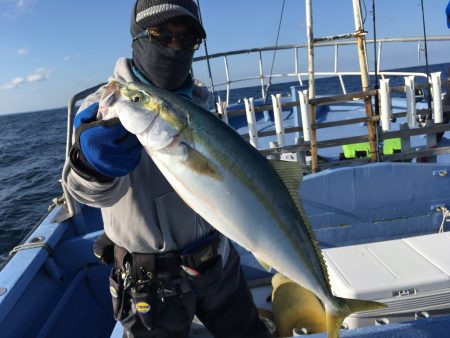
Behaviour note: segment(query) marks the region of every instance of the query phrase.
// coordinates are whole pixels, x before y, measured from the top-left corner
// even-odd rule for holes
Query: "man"
[[[229,240],[215,231],[210,225],[188,207],[174,191],[150,158],[143,150],[136,137],[125,130],[118,119],[97,122],[98,100],[105,88],[100,88],[97,92],[86,99],[74,121],[75,141],[64,169],[63,180],[69,191],[78,201],[101,209],[105,232],[94,245],[96,256],[107,262],[114,256],[114,268],[109,279],[115,318],[123,323],[125,337],[187,337],[194,313],[215,337],[270,337],[266,327],[259,318],[240,268],[239,257]],[[172,91],[200,105],[207,106],[209,99],[208,91],[193,81],[190,72],[194,52],[206,35],[199,19],[197,5],[191,0],[137,0],[132,12],[131,27],[133,58],[129,59],[122,58],[117,61],[113,78],[127,82],[138,81]]]

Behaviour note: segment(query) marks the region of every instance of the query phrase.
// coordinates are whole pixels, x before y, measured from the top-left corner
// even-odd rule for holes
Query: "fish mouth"
[[[100,107],[101,111],[105,111],[116,102],[119,96],[120,86],[119,88],[119,83],[116,81],[110,81],[100,99]]]

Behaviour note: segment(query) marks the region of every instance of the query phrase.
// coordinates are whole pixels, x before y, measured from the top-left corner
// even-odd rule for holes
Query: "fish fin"
[[[276,160],[270,159],[269,161],[275,170],[283,181],[284,182],[295,182],[298,189],[298,186],[301,182],[303,178],[303,174],[302,169],[297,162],[290,161]]]
[[[185,147],[187,155],[186,164],[195,172],[201,175],[211,176],[213,179],[219,179],[221,176],[219,171],[216,165],[205,156],[193,148],[185,144]]]
[[[269,160],[272,166],[278,174],[286,187],[299,213],[303,220],[312,243],[315,252],[319,260],[322,274],[329,288],[331,288],[325,260],[324,260],[322,252],[319,246],[313,229],[311,225],[301,202],[299,189],[303,178],[303,174],[302,169],[297,162],[276,160]],[[303,231],[300,228],[299,231]]]
[[[272,166],[278,174],[281,179],[286,187],[299,212],[300,212],[303,218],[304,214],[304,210],[300,200],[299,187],[301,183],[303,178],[303,174],[300,165],[296,162],[285,161],[277,160],[269,160]]]
[[[326,323],[328,338],[338,338],[340,330],[342,323],[346,317],[353,313],[363,311],[374,310],[388,307],[387,305],[382,303],[371,301],[334,297],[334,301],[336,302],[338,309],[337,313],[326,311]]]
[[[271,272],[272,271],[272,267],[270,265],[266,263],[262,260],[255,256],[255,257],[258,262],[267,272]]]

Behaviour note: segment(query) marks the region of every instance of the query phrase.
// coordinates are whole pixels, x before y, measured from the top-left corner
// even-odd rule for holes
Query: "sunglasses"
[[[169,47],[170,44],[176,40],[182,49],[188,49],[197,50],[200,46],[202,39],[198,37],[188,33],[174,33],[166,31],[159,31],[148,29],[133,37],[133,41],[134,41],[140,38],[149,38],[151,42],[152,42],[163,47]]]

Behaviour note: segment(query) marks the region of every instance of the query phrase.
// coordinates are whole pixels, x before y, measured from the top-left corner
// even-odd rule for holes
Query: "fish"
[[[145,150],[180,197],[197,213],[221,233],[254,254],[257,259],[312,292],[320,300],[326,315],[326,327],[329,338],[339,337],[339,330],[344,319],[351,313],[382,308],[387,306],[378,302],[341,298],[333,295],[325,261],[300,199],[299,190],[302,173],[299,166],[294,162],[268,160],[233,129],[212,113],[176,94],[153,86],[136,83],[128,83],[112,80],[107,85],[101,98],[98,118],[105,120],[118,117],[123,125],[130,133],[135,134]]]

